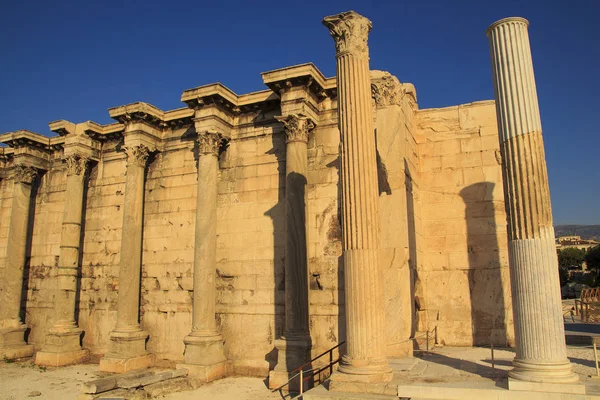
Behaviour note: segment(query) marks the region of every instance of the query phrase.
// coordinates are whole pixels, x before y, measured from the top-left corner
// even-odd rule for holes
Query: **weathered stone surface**
[[[0,333],[3,343],[20,342],[8,357],[31,355],[33,345],[49,366],[80,359],[78,329],[51,334],[53,328],[67,320],[84,332],[80,345],[95,355],[108,355],[101,364],[113,372],[148,366],[157,358],[207,369],[213,378],[228,373],[266,377],[276,366],[285,366],[282,377],[301,360],[315,356],[350,338],[349,344],[333,351],[333,358],[362,349],[371,354],[370,343],[351,347],[354,326],[347,325],[357,301],[346,302],[348,287],[378,287],[370,306],[360,311],[366,320],[387,320],[375,334],[362,337],[375,340],[380,358],[410,356],[414,333],[437,329],[438,339],[446,345],[514,344],[506,221],[500,149],[493,101],[476,102],[447,108],[419,110],[414,87],[382,71],[369,71],[365,61],[367,23],[361,22],[355,35],[339,39],[359,41],[340,44],[340,77],[358,65],[362,74],[347,81],[361,84],[359,93],[323,76],[313,64],[303,64],[262,74],[268,90],[238,96],[219,83],[187,90],[181,98],[189,107],[165,112],[143,102],[110,109],[109,114],[119,122],[107,125],[57,121],[50,126],[62,136],[48,138],[24,130],[0,136],[0,141],[14,147],[0,148],[0,286],[2,293],[24,293],[13,300],[12,313],[26,322]],[[23,209],[19,186],[13,178],[17,164],[45,170],[32,192],[26,249],[21,267],[15,268],[11,235],[11,215]],[[373,277],[357,278],[342,255],[350,237],[376,241],[377,246],[355,246],[380,273],[379,286],[362,285]],[[353,203],[373,206],[363,221],[373,225],[373,234],[364,237],[355,232],[371,231],[349,220],[343,190],[349,182],[357,184]],[[365,168],[347,162],[350,142],[341,143],[338,125],[360,133],[357,149],[369,148],[370,156]],[[276,117],[294,115],[314,125],[309,136],[287,135]],[[230,139],[217,156],[211,155],[211,140],[195,143],[199,132],[225,132]],[[358,119],[345,118],[348,88],[359,94],[365,115]],[[86,177],[73,189],[80,158],[68,159],[76,148],[91,159]],[[348,171],[369,173],[364,181],[348,178]],[[277,341],[291,331],[303,332],[287,343]],[[300,183],[290,180],[287,168],[305,178]],[[142,167],[147,149],[153,153]],[[189,334],[207,329],[199,338]],[[29,327],[28,346],[22,340]],[[73,269],[76,254],[79,272]],[[77,207],[81,193],[81,217]],[[48,343],[56,352],[46,352]],[[77,241],[77,219],[81,225]]]

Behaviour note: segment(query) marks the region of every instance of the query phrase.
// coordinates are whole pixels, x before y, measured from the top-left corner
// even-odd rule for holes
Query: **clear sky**
[[[555,223],[600,224],[600,135],[597,118],[600,113],[600,31],[597,24],[600,13],[600,1],[516,0],[429,1],[399,0],[386,2],[348,1],[146,1],[113,0],[93,1],[4,1],[0,15],[0,132],[27,129],[50,136],[48,122],[58,119],[110,123],[107,108],[137,101],[149,102],[165,110],[184,106],[179,100],[184,89],[219,81],[239,94],[263,89],[260,72],[311,61],[327,76],[335,75],[334,44],[321,20],[324,16],[352,9],[370,18],[374,24],[370,39],[371,69],[388,70],[402,81],[415,84],[420,108],[440,107],[493,98],[489,51],[485,30],[494,21],[509,16],[522,16],[530,20],[530,35],[546,148]]]

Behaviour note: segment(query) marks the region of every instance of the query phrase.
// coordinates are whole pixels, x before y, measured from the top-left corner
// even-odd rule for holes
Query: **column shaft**
[[[324,19],[324,24],[329,28],[336,43],[337,59],[338,115],[341,137],[341,166],[343,249],[346,305],[347,352],[340,363],[340,371],[352,374],[368,375],[390,372],[385,355],[385,303],[383,289],[383,274],[379,264],[379,205],[377,179],[376,148],[371,100],[367,39],[371,24],[369,20],[353,12],[347,12]]]
[[[117,315],[117,331],[131,331],[140,330],[139,317],[140,293],[142,238],[144,190],[144,178],[145,170],[144,165],[133,162],[127,162],[126,183],[123,209],[124,207],[121,245]]]
[[[549,189],[540,118],[527,26],[528,22],[521,18],[507,18],[491,25],[487,32],[490,44],[501,152],[503,160],[503,180],[508,223],[509,252],[516,347],[515,368],[508,374],[512,378],[525,381],[565,383],[577,380],[567,359],[557,261]]]
[[[67,171],[66,188],[59,260],[57,275],[58,279],[58,291],[55,301],[55,308],[56,318],[55,329],[67,328],[76,328],[78,324],[75,320],[76,308],[76,294],[78,287],[79,263],[83,204],[85,167],[87,162],[86,158],[75,157],[68,162]]]
[[[218,159],[216,154],[199,154],[198,167],[198,181],[194,260],[194,277],[193,316],[193,334],[199,334],[211,336],[218,335],[215,319],[216,285],[216,235],[217,213],[217,187]]]

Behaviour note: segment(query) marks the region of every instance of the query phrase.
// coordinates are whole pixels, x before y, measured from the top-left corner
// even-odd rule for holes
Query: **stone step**
[[[332,392],[327,390],[324,386],[320,385],[305,393],[302,398],[304,400],[398,400],[397,396],[384,395],[380,394],[359,393],[341,392]]]
[[[414,400],[418,399],[429,400],[478,400],[482,399],[497,400],[600,400],[600,396],[589,394],[564,393],[534,390],[508,390],[506,387],[506,382],[480,381],[472,381],[468,382],[438,383],[398,385],[398,397],[401,399],[409,399]]]

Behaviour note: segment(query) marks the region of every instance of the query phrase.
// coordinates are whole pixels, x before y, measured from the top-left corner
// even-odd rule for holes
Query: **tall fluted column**
[[[285,214],[286,239],[285,246],[285,324],[283,337],[275,341],[275,345],[278,350],[278,362],[275,370],[270,372],[269,379],[269,387],[275,388],[280,386],[289,380],[290,372],[307,362],[310,358],[311,339],[309,328],[308,271],[307,258],[306,203],[306,190],[308,169],[307,146],[309,132],[314,128],[314,124],[308,118],[294,114],[282,117],[276,117],[284,126],[287,139],[286,144],[286,169]],[[295,389],[296,382],[292,382],[292,389]]]
[[[57,290],[54,309],[56,321],[49,330],[43,350],[36,353],[35,364],[59,366],[81,362],[87,355],[87,351],[80,347],[80,338],[82,331],[77,325],[76,316],[76,297],[78,286],[80,247],[84,194],[84,181],[88,162],[87,158],[78,154],[71,154],[65,158],[67,176],[58,270],[57,275]]]
[[[127,163],[121,247],[119,270],[119,280],[116,327],[110,334],[111,341],[109,351],[101,361],[100,366],[100,371],[121,372],[150,366],[154,360],[153,355],[146,353],[145,342],[149,334],[141,328],[139,321],[141,269],[143,216],[145,169],[150,152],[146,145],[131,146],[124,149],[127,155]]]
[[[508,223],[509,252],[516,347],[516,356],[508,376],[514,380],[554,383],[569,383],[577,380],[567,359],[554,231],[540,117],[528,33],[528,20],[514,17],[497,21],[488,28],[487,33],[490,45],[501,153],[503,160],[503,180]]]
[[[228,374],[231,364],[227,362],[224,352],[224,341],[222,336],[218,331],[215,318],[216,302],[216,283],[217,195],[218,157],[223,138],[220,133],[212,131],[201,131],[198,135],[198,146],[199,154],[198,159],[196,225],[195,231],[194,266],[192,324],[192,332],[184,338],[185,348],[184,359],[185,363],[178,366],[188,368],[191,376],[205,382],[220,378]]]
[[[0,303],[0,358],[12,359],[31,356],[33,352],[33,345],[27,345],[24,339],[24,333],[27,327],[20,318],[20,313],[26,256],[27,237],[30,215],[32,186],[37,175],[37,169],[24,165],[16,165],[14,172],[14,181],[11,214],[8,236],[6,260]]]
[[[347,352],[340,363],[339,371],[370,382],[392,379],[385,354],[385,303],[383,289],[383,273],[379,264],[379,210],[376,147],[371,102],[368,40],[368,35],[372,25],[368,19],[354,12],[350,11],[324,18],[323,23],[330,31],[336,45],[337,69],[338,115],[341,143],[342,225],[346,307]]]

